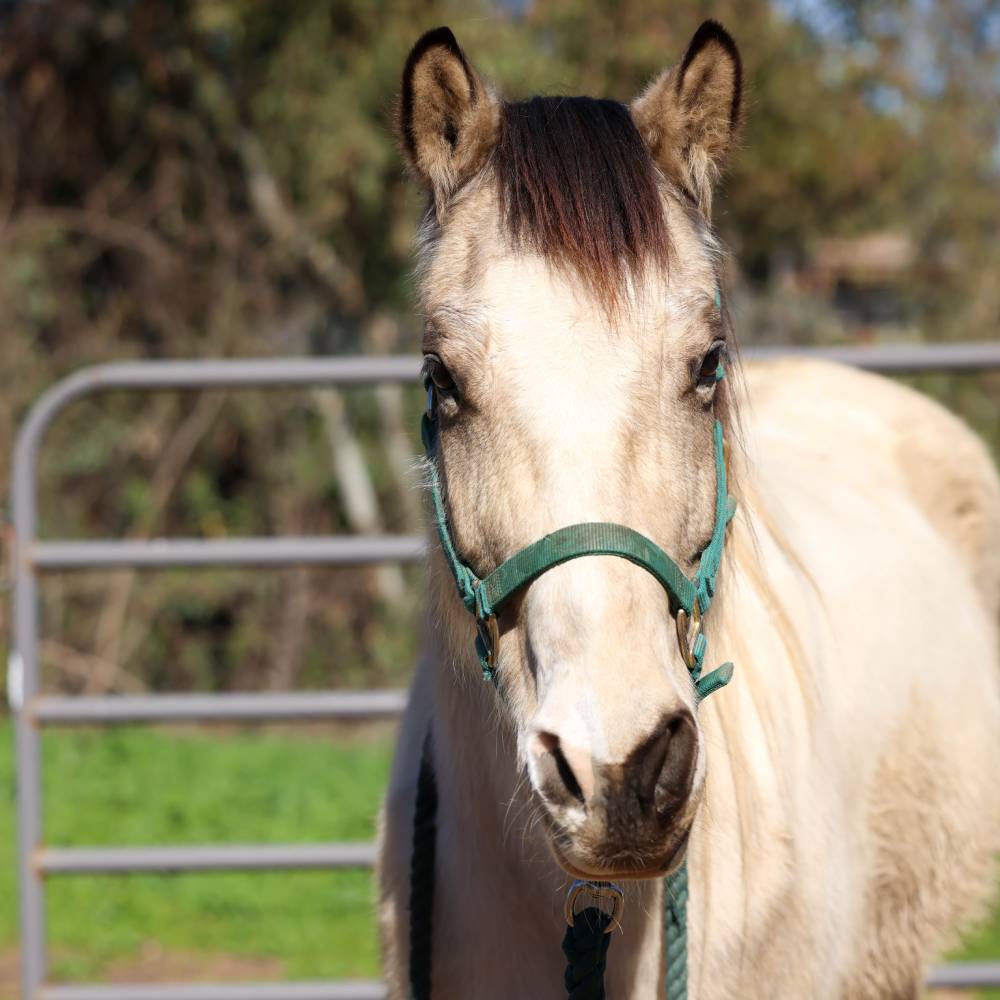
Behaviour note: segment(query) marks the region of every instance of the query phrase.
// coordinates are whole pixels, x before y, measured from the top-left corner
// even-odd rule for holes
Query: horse
[[[419,236],[417,272],[431,435],[425,470],[439,508],[428,564],[429,614],[379,825],[378,914],[389,997],[410,996],[414,940],[430,950],[422,959],[434,998],[563,997],[566,889],[620,887],[605,963],[607,996],[643,1000],[664,995],[666,876],[687,872],[687,982],[696,1000],[880,1000],[918,997],[928,968],[990,896],[1000,823],[1000,481],[983,444],[953,415],[913,390],[873,374],[808,359],[739,364],[723,277],[723,250],[711,224],[712,195],[741,125],[743,75],[738,47],[720,24],[706,22],[681,57],[630,104],[578,96],[504,101],[472,65],[447,27],[424,34],[406,59],[397,116],[404,157],[429,199]],[[690,611],[644,560],[592,547],[521,582],[494,614],[470,615],[454,573],[483,580],[530,544],[576,524],[620,525],[690,580],[719,528],[723,474],[734,499],[711,610],[697,622],[711,658],[736,664],[731,684],[704,702],[692,668]],[[434,798],[432,894],[415,898],[411,870],[419,813]],[[729,454],[718,462],[716,428]]]

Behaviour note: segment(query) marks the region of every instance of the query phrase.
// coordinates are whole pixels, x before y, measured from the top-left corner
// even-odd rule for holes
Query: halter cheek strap
[[[482,579],[459,557],[451,535],[436,462],[437,425],[433,385],[428,383],[428,406],[422,420],[422,436],[427,456],[434,517],[443,553],[456,583],[458,594],[477,625],[476,650],[485,678],[495,684],[494,659],[499,640],[496,615],[507,600],[551,568],[582,556],[609,555],[621,557],[648,571],[667,592],[669,609],[677,621],[678,642],[700,699],[729,683],[734,665],[726,663],[702,677],[702,667],[708,644],[700,622],[712,603],[728,525],[736,510],[735,502],[728,494],[724,436],[721,423],[716,420],[713,431],[716,484],[713,536],[701,554],[696,575],[690,580],[672,558],[652,540],[626,526],[607,522],[582,523],[560,528],[515,553]],[[721,380],[724,372],[721,362],[715,376]]]

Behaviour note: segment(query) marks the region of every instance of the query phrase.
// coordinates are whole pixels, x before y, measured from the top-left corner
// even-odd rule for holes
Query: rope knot
[[[468,612],[475,614],[477,603],[477,589],[478,579],[465,567],[460,565],[459,569],[454,573],[459,596]]]
[[[478,578],[473,578],[470,584],[472,591],[473,607],[470,609],[478,621],[483,622],[493,617],[495,613],[488,596],[486,592],[486,588]]]

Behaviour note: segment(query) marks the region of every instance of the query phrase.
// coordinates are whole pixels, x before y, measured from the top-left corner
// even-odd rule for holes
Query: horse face
[[[564,98],[503,106],[471,68],[447,30],[426,35],[412,52],[404,78],[401,129],[411,165],[433,194],[422,239],[420,286],[425,321],[425,371],[436,387],[439,466],[453,539],[463,560],[482,576],[529,543],[562,526],[589,521],[622,523],[652,538],[691,575],[713,530],[715,483],[712,430],[725,390],[714,376],[727,342],[718,296],[717,254],[707,221],[708,184],[736,118],[739,67],[731,41],[717,32],[693,43],[679,70],[662,76],[629,110],[613,103]],[[663,589],[647,572],[617,557],[586,557],[547,571],[501,610],[496,670],[519,750],[559,863],[576,876],[610,878],[654,876],[679,864],[700,798],[705,763],[691,680],[681,656]],[[457,659],[471,660],[470,624],[439,559],[440,620]]]

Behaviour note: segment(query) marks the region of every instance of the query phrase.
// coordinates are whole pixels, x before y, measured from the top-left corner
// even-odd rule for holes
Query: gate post
[[[8,698],[12,712],[15,744],[15,774],[21,931],[20,947],[22,1000],[38,1000],[46,975],[46,935],[42,873],[36,862],[37,853],[42,845],[42,815],[41,742],[39,726],[33,716],[33,708],[39,688],[39,619],[37,573],[32,554],[36,531],[35,470],[39,439],[47,422],[43,406],[36,409],[22,427],[15,446],[12,471],[13,550],[9,557],[14,561],[12,638],[8,664]]]

